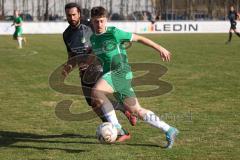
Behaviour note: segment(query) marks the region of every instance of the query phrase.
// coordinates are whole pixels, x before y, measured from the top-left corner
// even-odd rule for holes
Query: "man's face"
[[[105,17],[94,17],[92,20],[93,27],[96,33],[100,34],[101,33],[105,32],[107,23],[107,18]]]
[[[231,11],[234,11],[234,7],[232,5],[230,8]]]
[[[77,11],[79,10],[75,7],[68,9],[66,9],[65,13],[66,11],[66,15],[68,23],[73,27],[76,27],[80,22],[80,12]]]
[[[17,17],[19,16],[19,13],[16,9],[14,12],[14,16]]]

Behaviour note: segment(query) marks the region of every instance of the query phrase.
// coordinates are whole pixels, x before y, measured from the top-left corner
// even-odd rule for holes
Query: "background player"
[[[240,18],[236,11],[235,10],[233,6],[230,6],[230,10],[228,16],[230,23],[231,27],[230,25],[229,36],[229,38],[227,42],[226,43],[226,44],[230,43],[232,38],[232,34],[233,32],[239,37],[240,37],[240,33],[238,32],[237,32],[236,28],[237,24],[236,20],[239,18]]]
[[[94,7],[91,11],[91,16],[95,34],[92,35],[90,39],[91,41],[93,51],[102,62],[103,64],[103,71],[104,75],[98,80],[92,93],[94,98],[93,97],[93,102],[97,107],[101,107],[109,121],[118,128],[122,126],[118,122],[115,112],[107,96],[107,95],[112,94],[117,95],[118,100],[124,104],[131,112],[149,124],[164,131],[166,135],[166,139],[168,143],[166,148],[172,148],[175,138],[179,131],[175,128],[170,126],[160,119],[156,114],[151,111],[141,107],[131,85],[132,73],[128,62],[126,50],[122,46],[122,42],[127,41],[134,41],[139,42],[147,46],[154,48],[160,55],[164,61],[170,61],[170,52],[164,48],[147,38],[134,34],[120,30],[115,27],[107,27],[107,11],[102,7]]]
[[[15,31],[13,35],[13,39],[16,40],[17,40],[18,44],[18,48],[21,49],[22,47],[22,42],[23,40],[26,44],[26,38],[24,37],[22,37],[22,31],[23,33],[22,24],[23,20],[22,19],[19,15],[19,11],[18,10],[14,10],[14,21],[12,25],[13,26],[15,26]]]
[[[62,72],[63,75],[66,76],[72,71],[75,66],[79,67],[81,82],[83,93],[89,106],[92,106],[93,109],[104,122],[108,121],[102,112],[101,108],[96,107],[91,104],[91,92],[92,88],[95,84],[97,79],[102,75],[102,66],[96,63],[89,66],[86,61],[91,51],[90,42],[90,37],[92,34],[91,28],[83,24],[81,24],[80,20],[81,14],[81,10],[79,5],[75,3],[68,3],[65,7],[66,16],[69,24],[68,28],[64,31],[63,36],[64,41],[68,52],[68,61],[65,65]],[[132,125],[136,125],[136,117],[132,115],[127,111],[125,110],[124,106],[115,102],[114,105],[116,109],[120,109],[127,117]],[[123,135],[119,138],[124,140],[127,136],[129,139],[129,135],[125,130],[119,134]]]

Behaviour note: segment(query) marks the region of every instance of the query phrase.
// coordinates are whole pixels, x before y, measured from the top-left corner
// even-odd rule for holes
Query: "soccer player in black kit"
[[[97,63],[93,63],[92,62],[90,66],[88,62],[88,57],[91,52],[91,48],[90,37],[92,34],[92,29],[88,26],[85,25],[80,22],[81,13],[81,9],[79,5],[75,3],[69,3],[65,5],[65,11],[67,19],[69,24],[68,28],[64,31],[63,35],[63,39],[67,49],[68,55],[68,61],[64,66],[62,72],[63,76],[67,77],[68,74],[76,67],[78,67],[80,76],[83,93],[87,102],[89,106],[92,106],[92,108],[95,112],[101,119],[104,123],[107,121],[102,110],[94,106],[91,102],[91,91],[97,81],[102,75],[102,66]],[[126,110],[124,106],[115,102],[112,102],[115,109],[122,111],[126,116],[131,124],[131,125],[135,125],[137,120],[136,116],[130,114],[130,112]],[[125,129],[123,133],[119,133],[119,138],[123,141],[125,140],[124,136],[129,137],[129,134]]]
[[[230,27],[229,34],[229,38],[227,42],[226,43],[226,44],[230,43],[232,38],[232,34],[233,32],[239,37],[240,37],[240,33],[238,32],[237,32],[236,28],[237,24],[236,20],[239,18],[240,18],[235,10],[233,6],[230,6],[230,10],[228,16],[228,17],[230,21],[231,26]]]

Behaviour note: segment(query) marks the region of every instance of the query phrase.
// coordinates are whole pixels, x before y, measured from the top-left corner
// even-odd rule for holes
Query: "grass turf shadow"
[[[31,148],[41,150],[59,150],[64,151],[70,153],[74,153],[87,152],[87,150],[71,149],[63,148],[59,148],[53,147],[55,148],[45,147],[28,146],[24,145],[15,145],[15,143],[20,142],[24,142],[51,143],[79,143],[77,142],[69,142],[54,140],[50,140],[48,139],[61,138],[74,138],[95,139],[95,136],[88,135],[74,134],[69,134],[51,135],[41,135],[30,133],[24,133],[5,131],[0,131],[0,149],[1,147],[18,148]]]
[[[95,144],[103,145],[97,142],[85,141],[67,141],[55,140],[55,138],[71,138],[90,139],[96,139],[96,137],[92,135],[71,134],[48,135],[42,135],[30,133],[24,133],[5,131],[0,131],[0,149],[1,147],[14,148],[27,148],[41,150],[57,150],[64,151],[68,153],[74,153],[89,152],[89,150],[75,149],[64,148],[54,147],[41,147],[22,145],[17,145],[14,143],[21,142],[26,142],[45,143],[58,143],[69,144],[73,143],[78,144],[90,144],[97,145]],[[136,147],[158,147],[163,148],[162,146],[154,144],[134,143],[124,142],[126,143],[116,143],[109,146],[115,146],[122,145]]]

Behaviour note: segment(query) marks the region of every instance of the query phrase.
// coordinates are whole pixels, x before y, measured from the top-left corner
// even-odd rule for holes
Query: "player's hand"
[[[65,77],[69,76],[68,75],[71,71],[73,67],[71,67],[73,66],[69,64],[65,64],[62,71],[62,75]]]
[[[171,53],[169,51],[162,47],[159,51],[160,53],[160,55],[163,61],[165,61],[169,62],[171,58]]]
[[[79,66],[80,70],[85,70],[90,66],[84,62],[82,63],[80,63]]]

